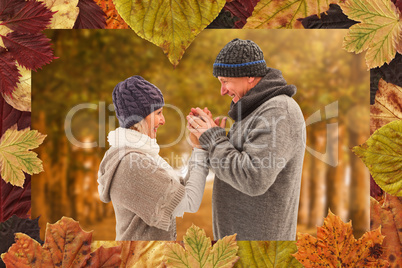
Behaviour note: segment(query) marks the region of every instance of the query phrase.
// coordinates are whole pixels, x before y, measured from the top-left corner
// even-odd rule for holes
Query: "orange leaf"
[[[45,240],[43,247],[37,242],[26,235],[19,233],[16,234],[16,242],[10,247],[9,251],[1,256],[7,267],[89,267],[108,267],[119,266],[121,262],[120,256],[121,250],[121,246],[108,248],[101,247],[91,253],[91,247],[92,233],[85,232],[80,228],[79,223],[70,218],[64,217],[54,224],[47,224]]]
[[[376,228],[381,225],[382,232],[385,236],[383,244],[383,250],[381,258],[388,260],[393,267],[402,267],[402,258],[397,256],[402,256],[402,232],[400,231],[402,227],[402,199],[388,194],[387,193],[385,199],[379,202],[373,198],[371,198],[370,214],[371,220],[371,229]]]
[[[158,267],[163,266],[164,252],[163,250],[166,246],[167,242],[159,241],[123,241],[122,244],[121,258],[122,260],[121,267],[134,267],[136,264],[136,267]]]
[[[35,240],[28,236],[22,233],[15,233],[15,239],[16,243],[15,243],[9,248],[8,252],[1,255],[2,259],[7,267],[20,267],[22,268],[35,266],[38,267],[53,267],[53,264],[50,253],[49,251],[43,250],[42,246]]]
[[[130,28],[127,24],[121,17],[118,13],[112,0],[95,0],[105,13],[106,15],[106,29],[128,29]]]
[[[340,218],[329,211],[328,215],[325,219],[322,227],[317,227],[317,238],[307,234],[298,233],[298,239],[297,243],[298,251],[293,256],[306,267],[386,267],[388,262],[380,258],[382,250],[382,244],[384,237],[381,233],[380,228],[366,233],[357,241],[354,237],[351,222],[347,223],[342,222]]]

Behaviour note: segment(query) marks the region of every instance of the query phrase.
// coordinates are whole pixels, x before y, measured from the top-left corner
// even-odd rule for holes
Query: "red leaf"
[[[25,175],[25,181],[23,187],[24,188],[13,186],[9,183],[7,183],[0,177],[0,190],[1,194],[0,203],[0,222],[4,222],[12,216],[15,215],[21,218],[28,218],[27,214],[31,207],[31,176],[26,174]]]
[[[50,45],[49,39],[42,33],[31,34],[25,33],[14,32],[7,34],[7,36],[2,36],[3,41],[8,50],[12,54],[19,64],[31,70],[36,70],[46,64],[50,63],[54,58],[52,49]]]
[[[1,0],[0,3],[0,19],[1,21],[5,21],[12,17],[18,12],[25,6],[25,0]]]
[[[105,29],[106,25],[106,15],[100,7],[92,0],[79,0],[78,6],[79,8],[79,13],[76,21],[74,25],[73,29]]]
[[[21,130],[31,126],[31,113],[29,112],[23,112],[13,108],[12,106],[7,103],[1,95],[0,96],[0,137],[4,134],[6,130],[17,123],[18,130]]]
[[[402,0],[392,0],[392,1],[395,5],[400,11],[401,13],[402,11]]]
[[[43,2],[39,2],[31,0],[26,2],[22,9],[21,9],[10,18],[2,23],[2,25],[5,25],[11,29],[15,31],[31,33],[35,33],[44,30],[49,23],[52,17],[56,12],[52,12],[51,10],[47,8]]]
[[[246,23],[247,18],[251,16],[254,9],[254,8],[260,0],[233,0],[235,1],[227,2],[223,8],[229,11],[235,16],[241,20],[235,22],[235,27],[239,29],[243,28],[243,27]]]
[[[16,65],[15,59],[13,58],[11,53],[5,50],[4,48],[0,47],[0,92],[7,94],[11,96],[11,94],[14,90],[14,88],[17,84],[18,81],[21,76]]]

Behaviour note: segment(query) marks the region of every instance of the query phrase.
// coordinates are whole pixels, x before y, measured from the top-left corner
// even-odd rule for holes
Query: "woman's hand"
[[[219,126],[223,128],[225,128],[227,118],[226,117],[221,120],[221,122],[219,122],[220,118],[213,119],[212,116],[211,112],[206,108],[203,110],[199,108],[192,108],[191,111],[187,117],[188,123],[187,128],[189,129],[190,133],[194,134],[197,138],[197,141],[201,135],[206,131],[211,128]]]

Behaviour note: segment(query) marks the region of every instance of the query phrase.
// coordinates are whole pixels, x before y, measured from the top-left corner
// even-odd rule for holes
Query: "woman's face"
[[[157,110],[156,110],[150,114],[145,118],[145,131],[148,136],[153,139],[157,138],[156,137],[156,134],[158,127],[165,124],[165,119],[163,115],[163,107]]]

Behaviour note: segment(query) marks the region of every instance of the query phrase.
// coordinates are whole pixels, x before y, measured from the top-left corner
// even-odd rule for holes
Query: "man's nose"
[[[221,94],[223,97],[226,93],[227,95],[228,90],[223,86],[221,86]]]

